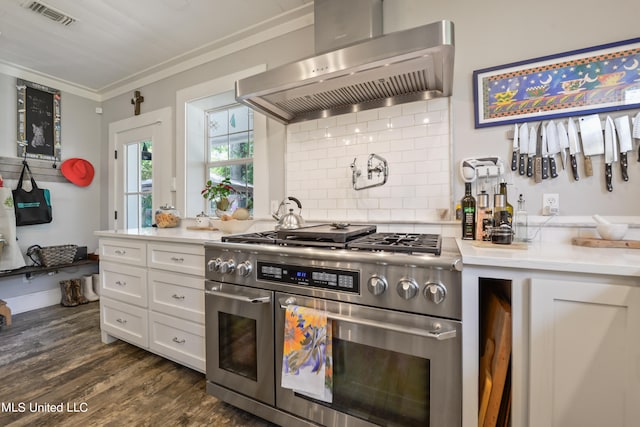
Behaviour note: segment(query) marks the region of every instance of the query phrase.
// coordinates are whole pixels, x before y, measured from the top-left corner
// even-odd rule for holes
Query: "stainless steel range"
[[[370,426],[461,426],[461,258],[453,239],[429,234],[377,233],[375,226],[359,225],[337,228],[330,224],[292,230],[227,236],[220,242],[208,242],[205,246],[206,263],[205,303],[207,350],[207,391],[220,399],[281,425]],[[282,385],[285,311],[293,306],[313,309],[325,313],[332,330],[332,399],[325,401]]]

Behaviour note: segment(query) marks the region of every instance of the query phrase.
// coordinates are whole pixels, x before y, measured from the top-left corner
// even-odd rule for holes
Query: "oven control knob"
[[[208,271],[211,272],[215,272],[219,271],[222,260],[221,258],[217,258],[214,260],[215,259],[210,259],[207,264]]]
[[[419,290],[419,287],[415,280],[411,278],[402,278],[397,284],[397,292],[404,300],[409,300],[416,296]]]
[[[436,304],[440,304],[445,300],[446,296],[446,289],[444,285],[440,283],[432,282],[427,282],[424,290],[424,294],[426,298],[430,300]]]
[[[250,275],[252,271],[252,265],[250,261],[246,261],[239,263],[237,267],[237,271],[240,276],[245,277]]]
[[[224,261],[222,262],[220,266],[219,271],[223,274],[229,274],[234,272],[236,267],[233,259],[228,259],[230,260]]]
[[[384,276],[381,276],[373,274],[369,279],[367,283],[367,287],[370,292],[374,295],[380,295],[386,291],[387,287],[387,282]]]

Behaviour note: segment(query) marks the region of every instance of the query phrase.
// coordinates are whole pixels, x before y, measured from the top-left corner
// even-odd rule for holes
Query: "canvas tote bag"
[[[39,188],[36,183],[33,177],[26,161],[24,161],[22,171],[16,189],[12,191],[13,197],[16,220],[16,226],[30,225],[48,223],[52,222],[52,210],[49,190]],[[28,172],[32,186],[31,192],[23,189],[23,181],[25,170]]]

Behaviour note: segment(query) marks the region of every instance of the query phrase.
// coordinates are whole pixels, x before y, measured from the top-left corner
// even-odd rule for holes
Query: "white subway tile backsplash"
[[[427,111],[427,102],[412,102],[414,103],[401,104],[402,115],[407,116],[414,115],[418,113],[423,113]]]
[[[286,170],[285,175],[287,193],[300,199],[304,208],[304,217],[311,220],[335,220],[379,222],[403,221],[406,231],[406,222],[439,220],[436,209],[450,208],[450,183],[451,175],[449,138],[449,100],[430,100],[299,123],[287,126]],[[374,173],[372,182],[367,180],[367,159],[372,152],[385,158],[389,166],[389,176],[386,185],[357,191],[353,189],[351,164],[355,161],[361,175],[357,181],[360,186],[380,181],[380,175]]]
[[[377,120],[379,116],[378,115],[378,109],[370,109],[372,110],[367,110],[361,111],[356,113],[356,121],[359,123],[368,122],[370,121]]]
[[[356,118],[356,113],[351,113],[342,115],[336,117],[336,126],[342,126],[354,123],[356,123],[357,119]]]

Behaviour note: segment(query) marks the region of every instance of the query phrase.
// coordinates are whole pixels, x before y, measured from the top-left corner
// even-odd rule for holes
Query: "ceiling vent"
[[[76,21],[76,19],[42,2],[36,1],[30,1],[25,4],[25,7],[53,21],[63,25],[68,26]]]

